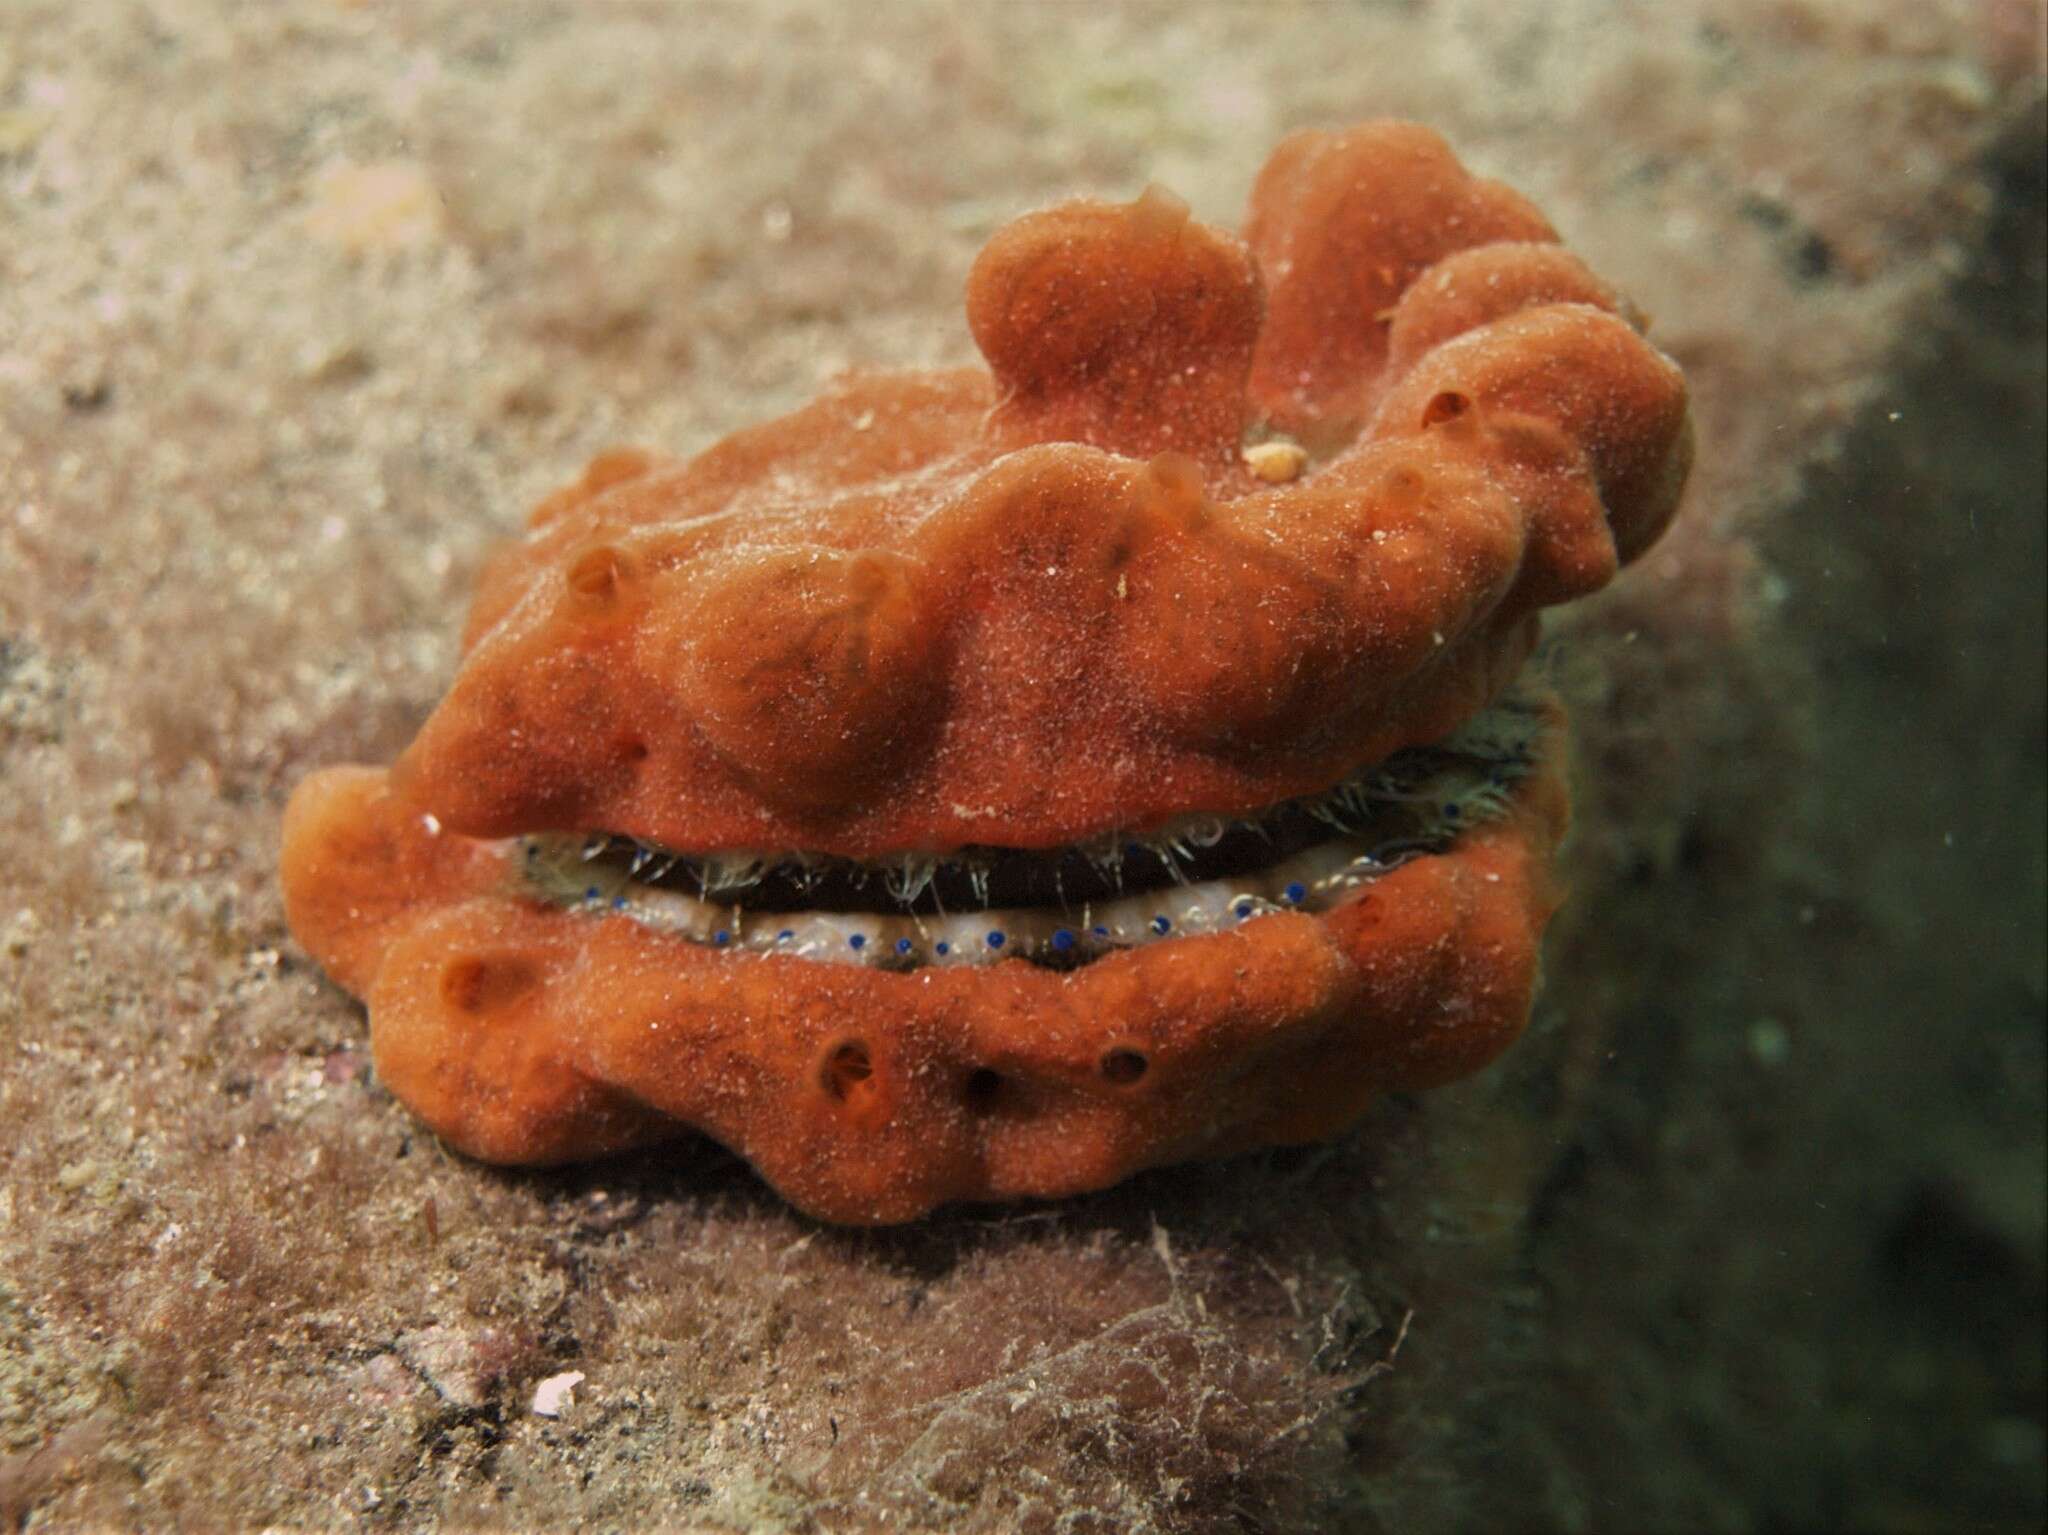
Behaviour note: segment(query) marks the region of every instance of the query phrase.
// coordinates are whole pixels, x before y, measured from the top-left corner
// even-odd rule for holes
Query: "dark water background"
[[[1959,287],[1954,321],[1937,333],[1764,541],[1788,645],[1785,708],[1804,714],[1803,749],[1774,764],[1790,811],[1770,829],[1778,843],[1746,873],[1747,906],[1728,910],[1723,846],[1693,849],[1697,904],[1665,890],[1663,919],[1696,933],[1651,960],[1668,968],[1667,1006],[1635,1014],[1616,1041],[1618,1077],[1536,1221],[1537,1295],[1553,1316],[1538,1380],[1501,1415],[1511,1438],[1526,1438],[1527,1413],[1566,1419],[1535,1439],[1573,1468],[1577,1507],[1592,1528],[1640,1518],[1674,1528],[2030,1529],[2044,1513],[2044,926],[2048,926],[2048,809],[2043,808],[2047,481],[2044,477],[2044,200],[2040,143],[2007,151],[1996,231]]]

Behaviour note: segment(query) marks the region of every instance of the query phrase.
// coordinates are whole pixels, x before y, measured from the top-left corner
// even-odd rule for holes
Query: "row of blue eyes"
[[[1051,943],[1055,951],[1069,952],[1078,940],[1072,929],[1058,928],[1052,934]],[[1307,897],[1306,887],[1297,882],[1289,884],[1282,893],[1283,903],[1296,906]],[[1001,929],[991,929],[984,940],[990,949],[1001,949],[1007,941],[1007,936]],[[1156,934],[1163,935],[1171,931],[1172,923],[1168,917],[1161,915],[1152,920],[1151,927]],[[1234,913],[1241,919],[1248,919],[1258,909],[1254,903],[1247,901],[1238,903]],[[848,936],[847,945],[856,952],[864,949],[868,941],[866,934],[855,933]],[[915,947],[909,938],[899,938],[894,947],[898,955],[909,955]],[[714,945],[723,947],[732,941],[731,931],[720,929],[713,934]],[[935,953],[943,958],[952,952],[951,944],[942,940],[935,944]],[[795,937],[794,930],[784,929],[777,934],[778,942],[788,942]],[[586,900],[600,900],[602,893],[596,886],[585,890]],[[613,909],[625,909],[629,903],[625,897],[617,896],[611,902]],[[1110,929],[1098,925],[1091,930],[1095,937],[1108,938]]]

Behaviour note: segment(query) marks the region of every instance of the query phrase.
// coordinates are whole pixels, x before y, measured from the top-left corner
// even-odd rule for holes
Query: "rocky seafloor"
[[[6,0],[0,21],[0,1522],[32,1529],[285,1527],[816,1530],[2033,1529],[2044,1514],[2044,480],[2042,11],[2015,0],[1365,5],[498,5]],[[617,440],[687,450],[804,398],[842,366],[965,360],[958,291],[972,253],[1003,218],[1059,196],[1165,183],[1226,224],[1280,134],[1382,114],[1418,117],[1537,200],[1591,264],[1632,292],[1695,384],[1701,459],[1681,526],[1605,599],[1559,626],[1545,664],[1577,720],[1579,828],[1531,1035],[1473,1082],[1383,1104],[1337,1145],[1151,1174],[1101,1196],[850,1233],[796,1217],[732,1158],[703,1142],[545,1175],[476,1167],[426,1137],[369,1071],[363,1014],[291,944],[275,883],[278,811],[316,764],[389,759],[441,692],[478,561],[536,497]],[[553,1417],[533,1411],[540,1383],[584,1376]]]

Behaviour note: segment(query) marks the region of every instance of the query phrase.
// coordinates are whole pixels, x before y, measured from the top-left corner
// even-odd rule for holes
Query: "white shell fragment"
[[[587,1378],[583,1371],[567,1371],[552,1376],[539,1383],[535,1390],[531,1407],[534,1415],[555,1419],[572,1400],[574,1389]]]

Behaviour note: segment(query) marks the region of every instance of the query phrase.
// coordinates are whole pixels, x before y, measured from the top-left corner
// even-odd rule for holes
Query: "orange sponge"
[[[1448,1080],[1490,1060],[1525,1019],[1549,897],[1543,867],[1563,824],[1554,711],[1510,690],[1544,607],[1599,588],[1669,522],[1690,460],[1685,385],[1619,296],[1570,257],[1518,196],[1468,176],[1426,129],[1383,123],[1284,143],[1256,187],[1247,243],[1196,223],[1170,194],[1053,208],[998,231],[969,277],[967,317],[991,371],[854,376],[796,415],[740,433],[687,463],[622,449],[546,502],[482,577],[455,686],[390,773],[335,768],[302,785],[287,815],[283,874],[293,930],[341,983],[368,999],[379,1072],[440,1134],[491,1161],[555,1162],[698,1128],[739,1149],[798,1205],[839,1221],[904,1220],[939,1202],[1085,1190],[1174,1158],[1333,1133],[1380,1091]]]

